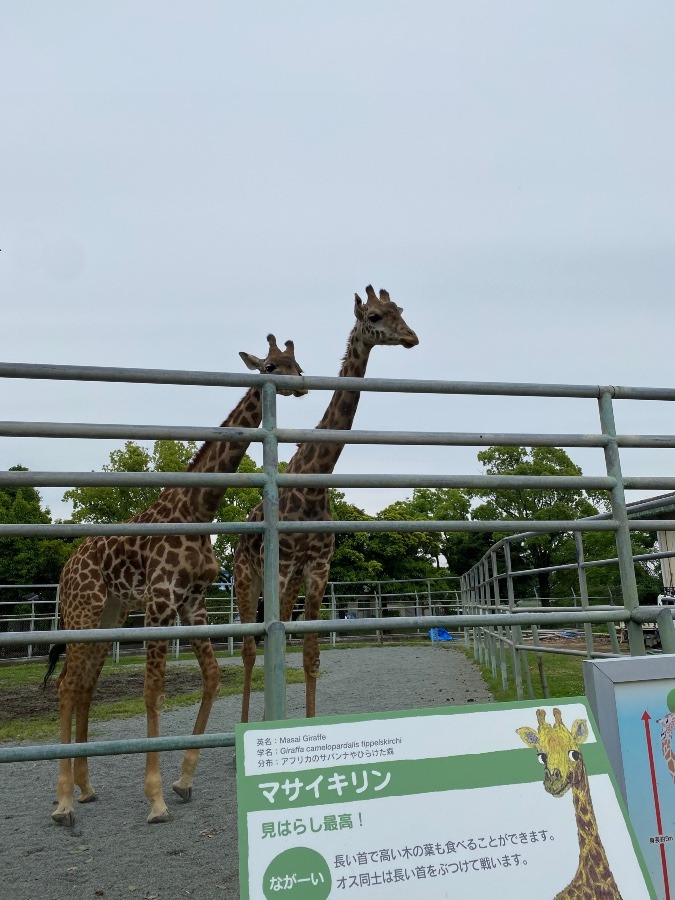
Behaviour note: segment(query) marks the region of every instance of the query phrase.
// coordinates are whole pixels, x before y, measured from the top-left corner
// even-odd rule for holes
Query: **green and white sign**
[[[580,888],[602,883],[605,898],[654,898],[586,700],[577,699],[477,706],[239,725],[236,734],[241,894],[245,900],[355,898],[490,898],[508,896],[551,898],[573,883]]]

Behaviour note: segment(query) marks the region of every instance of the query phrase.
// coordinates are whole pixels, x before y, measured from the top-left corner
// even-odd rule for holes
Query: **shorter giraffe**
[[[670,712],[665,716],[657,720],[657,723],[661,725],[661,745],[662,753],[670,774],[675,782],[675,756],[672,745],[672,734],[675,727],[675,712]]]
[[[132,610],[144,610],[146,627],[174,625],[177,615],[183,625],[207,625],[208,618],[204,596],[220,569],[208,534],[180,534],[92,536],[79,545],[65,565],[60,578],[60,619],[64,629],[120,628]],[[66,660],[57,682],[60,712],[60,735],[62,744],[70,744],[74,717],[76,741],[87,742],[89,710],[93,692],[108,650],[108,643],[72,643],[52,647],[45,686],[54,670],[61,652],[66,648]],[[136,523],[175,523],[212,522],[226,489],[220,486],[165,488],[156,501],[129,521]],[[57,806],[52,815],[54,822],[73,826],[74,786],[79,786],[81,804],[97,799],[90,780],[87,757],[62,758],[57,781]],[[160,711],[164,694],[167,641],[147,641],[144,693],[148,737],[159,737]],[[207,473],[235,472],[249,444],[249,438],[237,437],[233,440],[205,442],[189,464],[188,471]],[[220,684],[220,670],[209,639],[194,639],[190,643],[199,663],[203,682],[202,698],[193,734],[203,734]],[[295,360],[293,342],[287,340],[284,351],[279,349],[272,334],[267,336],[269,350],[265,360],[246,353],[239,354],[249,368],[264,374],[299,376],[303,372]],[[163,795],[158,751],[146,755],[145,792],[150,804],[149,824],[169,821],[169,814]],[[262,385],[250,388],[221,425],[230,428],[258,428],[262,418]],[[184,800],[191,800],[193,778],[200,750],[188,749],[184,754],[180,777],[172,788]],[[307,392],[301,384],[296,388],[278,388],[280,395],[304,396]]]
[[[535,750],[544,768],[544,789],[555,798],[561,797],[571,788],[576,819],[579,847],[579,860],[576,872],[571,882],[555,896],[555,900],[621,900],[621,896],[610,868],[599,833],[591,797],[589,783],[582,755],[579,748],[588,738],[588,728],[586,720],[578,719],[573,722],[570,732],[563,722],[560,709],[553,708],[554,725],[545,722],[546,712],[542,708],[536,711],[538,728],[524,727],[518,728],[517,732],[525,744]]]

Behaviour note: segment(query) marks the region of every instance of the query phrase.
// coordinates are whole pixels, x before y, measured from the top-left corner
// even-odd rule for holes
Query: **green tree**
[[[0,539],[0,583],[13,585],[43,583],[57,583],[61,569],[72,549],[72,544],[67,541],[34,537],[20,537],[8,536]],[[0,521],[4,524],[50,524],[52,520],[50,510],[42,506],[42,500],[38,491],[31,487],[7,487],[0,490]],[[28,471],[25,467],[18,465],[11,468],[10,471]]]
[[[335,552],[331,563],[330,580],[337,582],[366,582],[380,579],[383,575],[380,563],[368,557],[368,545],[370,534],[363,532],[337,533],[335,537]],[[346,501],[344,493],[338,490],[329,490],[333,518],[338,521],[367,521],[373,518],[356,506]]]
[[[72,522],[113,523],[125,521],[146,508],[158,498],[161,489],[154,487],[130,487],[76,487],[65,492],[62,499],[73,504]],[[123,449],[111,451],[108,463],[102,466],[102,472],[168,472],[185,470],[196,450],[195,442],[165,441],[155,441],[152,452],[130,440],[126,442]]]
[[[420,542],[419,551],[428,561],[440,569],[445,567],[449,575],[458,576],[469,570],[488,550],[490,542],[489,536],[485,533],[444,531],[436,532],[418,533]],[[414,490],[411,498],[396,502],[380,513],[379,517],[386,518],[395,517],[405,520],[442,521],[468,521],[471,517],[471,496],[465,492],[457,489],[431,489],[423,488]]]
[[[557,520],[571,520],[597,514],[598,510],[587,492],[567,489],[497,489],[475,492],[473,496],[484,501],[473,509],[472,518],[487,520],[508,519],[530,521]],[[564,476],[579,476],[583,473],[562,448],[538,447],[533,448],[493,446],[477,454],[487,475]],[[539,534],[524,541],[514,561],[519,567],[540,569],[554,565],[574,552],[574,542],[569,533]],[[542,571],[536,575],[536,590],[543,605],[548,605],[551,597],[551,573]],[[495,538],[505,536],[496,532]]]
[[[123,488],[119,487],[77,487],[65,492],[63,499],[73,504],[72,522],[107,523],[123,522],[152,504],[159,496],[162,488],[154,487]],[[194,442],[164,440],[155,442],[151,451],[131,441],[127,441],[122,449],[111,451],[109,461],[101,468],[105,472],[165,472],[184,471],[198,448]],[[229,488],[224,495],[215,520],[219,522],[244,521],[260,499],[261,493],[260,488]],[[230,572],[238,535],[218,535],[214,548],[221,565]],[[249,456],[245,455],[239,467],[238,472],[253,473],[262,471]]]

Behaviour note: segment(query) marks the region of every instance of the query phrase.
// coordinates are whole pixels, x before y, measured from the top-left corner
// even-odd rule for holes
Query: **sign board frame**
[[[518,731],[537,728],[537,709],[543,710],[552,726],[555,708],[566,726],[588,723],[581,750],[600,832],[615,879],[624,897],[656,899],[586,698],[567,698],[559,700],[476,705],[239,725],[236,729],[237,787],[239,814],[240,892],[242,900],[356,897],[431,898],[468,896],[475,900],[501,895],[553,897],[576,877],[580,842],[572,789],[560,798],[544,790],[543,772],[536,750]]]
[[[675,886],[675,758],[671,770],[665,757],[672,751],[671,731],[675,726],[675,654],[658,655],[584,661],[584,677],[586,692],[644,858],[660,900],[670,900]]]

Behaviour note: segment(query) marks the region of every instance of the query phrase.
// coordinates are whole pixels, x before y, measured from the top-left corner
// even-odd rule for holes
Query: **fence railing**
[[[328,582],[325,614],[328,619],[366,619],[407,615],[420,617],[461,612],[460,579],[445,576],[436,578],[410,579],[403,581],[362,580],[357,582]],[[22,632],[22,643],[0,645],[0,660],[19,662],[46,655],[48,647],[32,644],[32,635],[38,631],[55,631],[58,626],[59,600],[59,585],[0,585],[0,632]],[[239,620],[233,582],[214,582],[205,597],[210,624],[236,624]],[[395,636],[389,631],[375,630],[358,636],[362,640],[391,640]],[[126,627],[143,626],[144,612],[131,612]],[[171,655],[176,659],[187,643],[176,638],[171,641]],[[333,631],[328,635],[332,646],[352,638]],[[111,647],[112,662],[119,663],[122,645],[117,640]],[[227,637],[227,650],[231,655],[241,642],[230,633]],[[300,596],[293,614],[294,619],[303,618],[304,596]],[[128,642],[124,645],[133,652],[143,648],[143,641]],[[418,638],[425,632],[417,628],[411,633]],[[456,589],[449,588],[449,583],[456,583]],[[9,595],[14,599],[5,599]]]
[[[0,537],[14,535],[82,536],[93,534],[204,534],[265,532],[264,624],[238,624],[60,632],[58,640],[86,642],[265,635],[265,718],[285,718],[285,637],[314,631],[323,634],[438,627],[471,629],[474,635],[485,628],[488,614],[492,629],[563,624],[572,625],[626,623],[630,654],[645,653],[641,622],[657,619],[664,649],[675,651],[675,631],[670,610],[639,608],[630,531],[675,531],[675,522],[656,519],[629,520],[625,490],[675,490],[675,477],[623,476],[621,465],[621,448],[675,448],[675,435],[617,435],[612,406],[617,399],[675,401],[674,389],[482,382],[419,381],[415,380],[262,376],[156,370],[0,364],[0,377],[168,384],[249,386],[263,384],[263,421],[261,429],[243,429],[21,422],[0,422],[0,437],[134,439],[247,440],[263,442],[263,474],[3,472],[0,476],[0,486],[69,487],[85,485],[136,486],[262,486],[264,522],[204,523],[0,525]],[[621,582],[622,606],[543,612],[539,610],[486,608],[487,590],[470,575],[463,612],[458,615],[279,623],[278,535],[307,532],[496,532],[520,535],[525,528],[532,533],[613,531]],[[345,390],[452,395],[588,399],[598,404],[599,432],[592,434],[437,432],[286,429],[277,427],[276,386],[299,386],[312,390]],[[320,522],[278,521],[278,492],[285,486],[312,487],[513,489],[595,490],[607,492],[611,512],[607,518],[535,521],[510,520],[386,521],[379,520]],[[536,446],[596,448],[603,451],[606,476],[563,476],[336,474],[291,475],[278,473],[278,443],[309,441],[348,444],[435,446]],[[112,750],[126,752],[231,744],[234,736],[229,734],[116,742],[114,747],[97,744],[0,749],[0,761],[92,755]],[[0,646],[18,642],[16,633],[0,634]],[[36,632],[34,644],[50,643],[54,636]]]

